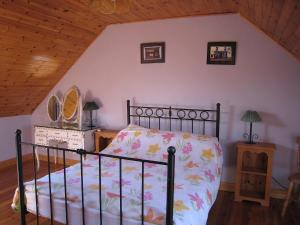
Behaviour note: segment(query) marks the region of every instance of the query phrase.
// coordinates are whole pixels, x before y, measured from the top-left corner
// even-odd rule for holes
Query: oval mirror
[[[61,107],[59,99],[56,95],[52,95],[48,100],[47,109],[48,115],[51,121],[56,122],[58,121],[61,115]]]
[[[62,114],[65,120],[72,120],[77,111],[78,104],[79,100],[79,92],[77,88],[76,87],[72,87],[72,88],[68,90],[64,97],[64,99],[62,109]]]

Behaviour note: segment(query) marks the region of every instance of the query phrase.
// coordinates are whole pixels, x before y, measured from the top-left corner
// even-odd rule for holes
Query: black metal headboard
[[[170,107],[148,106],[134,105],[130,105],[130,100],[127,100],[127,122],[128,124],[132,123],[131,118],[137,118],[138,125],[141,125],[141,119],[147,120],[148,128],[151,128],[151,121],[155,118],[158,124],[158,128],[161,129],[161,121],[164,120],[168,121],[169,127],[168,127],[171,132],[172,128],[172,121],[179,121],[180,128],[181,132],[183,127],[182,122],[185,121],[190,121],[191,131],[193,134],[194,130],[195,122],[199,122],[202,123],[202,134],[206,133],[206,122],[215,123],[215,135],[219,140],[220,120],[220,103],[216,103],[216,109],[202,109],[186,108]]]

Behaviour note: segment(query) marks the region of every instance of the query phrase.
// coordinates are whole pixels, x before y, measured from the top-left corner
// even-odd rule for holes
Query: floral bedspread
[[[188,133],[151,130],[131,125],[120,132],[110,145],[105,149],[103,153],[161,161],[167,161],[167,148],[171,145],[176,148],[174,214],[174,224],[179,225],[202,225],[206,224],[209,211],[216,198],[219,186],[223,159],[220,145],[215,137],[201,136]],[[123,217],[139,221],[141,220],[141,163],[126,160],[122,160],[122,180],[119,179],[119,160],[115,159],[102,157],[101,163],[102,191],[102,211],[115,216],[120,214],[119,202],[121,196],[123,204]],[[167,166],[145,163],[144,180],[144,217],[146,222],[154,224],[165,224],[166,199]],[[85,208],[99,210],[99,156],[91,156],[84,161],[83,168],[84,192]],[[81,208],[80,164],[67,168],[67,195],[68,203]],[[63,170],[51,174],[52,190],[52,199],[64,199]],[[38,180],[38,195],[49,195],[48,182],[48,175]],[[34,182],[26,183],[26,191],[34,191]],[[122,185],[122,197],[119,193],[119,185]]]

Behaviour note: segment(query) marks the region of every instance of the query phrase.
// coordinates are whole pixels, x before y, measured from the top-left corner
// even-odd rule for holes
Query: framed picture
[[[165,42],[154,42],[152,43],[142,43],[141,46],[141,62],[142,64],[149,63],[164,63],[165,61]]]
[[[207,53],[207,64],[211,64],[230,65],[235,65],[236,55],[236,42],[208,42]]]

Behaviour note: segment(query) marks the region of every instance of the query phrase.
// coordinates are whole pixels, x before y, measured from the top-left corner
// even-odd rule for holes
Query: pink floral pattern
[[[209,170],[205,170],[204,172],[206,176],[209,180],[211,182],[213,182],[215,179],[215,177],[212,173],[210,169]]]
[[[123,179],[121,181],[121,186],[130,185],[131,185],[131,182],[129,181],[127,181]],[[114,183],[119,185],[120,183],[120,181],[119,180],[115,180]]]
[[[168,132],[164,134],[162,134],[163,140],[165,143],[169,143],[171,140],[175,135],[174,133]]]
[[[117,140],[121,141],[125,140],[124,139],[128,134],[128,132],[120,132],[117,137]]]
[[[215,137],[194,135],[189,133],[158,131],[132,126],[121,131],[111,144],[103,153],[159,161],[167,161],[168,157],[167,147],[172,146],[176,147],[175,160],[174,215],[174,224],[179,225],[205,225],[209,210],[216,198],[219,186],[222,168],[223,150]],[[166,166],[149,163],[145,163],[144,179],[145,221],[158,225],[165,224],[165,210],[167,174]],[[122,160],[122,198],[124,214],[130,215],[129,219],[139,221],[141,217],[140,211],[141,191],[141,162]],[[102,177],[101,175],[102,207],[106,215],[118,216],[120,211],[111,209],[118,209],[120,197],[119,160],[103,157],[101,163]],[[84,163],[84,184],[85,208],[92,208],[94,212],[99,212],[99,156],[89,156]],[[72,207],[81,208],[80,164],[67,168],[68,198]],[[59,171],[51,175],[53,201],[64,199],[63,172]],[[39,194],[46,196],[49,192],[48,175],[38,180],[38,186]],[[26,183],[26,193],[34,190],[34,181]],[[35,207],[28,209],[32,212],[36,211]],[[99,225],[99,220],[94,222]]]
[[[132,148],[132,149],[136,150],[136,149],[140,148],[141,144],[140,139],[137,139],[134,143],[133,141]]]
[[[189,195],[191,202],[192,200],[192,203],[197,210],[201,209],[202,208],[203,208],[204,201],[199,197],[198,193],[194,193],[196,194],[188,194],[188,197]]]
[[[188,155],[192,150],[192,145],[189,143],[187,143],[182,149],[183,154]]]
[[[148,191],[144,193],[144,200],[147,201],[152,200],[153,199],[152,194],[152,192]]]

